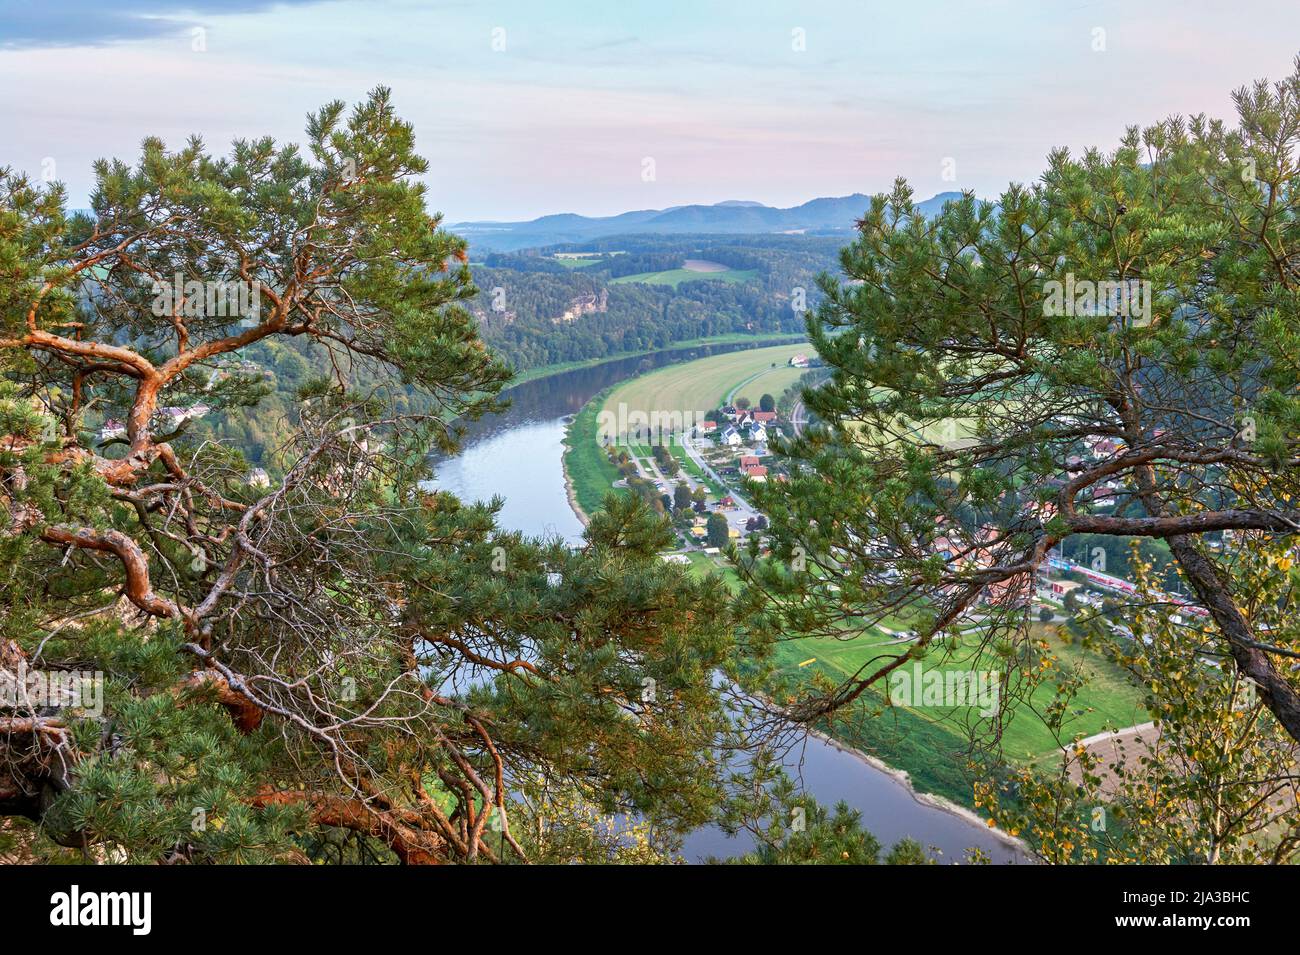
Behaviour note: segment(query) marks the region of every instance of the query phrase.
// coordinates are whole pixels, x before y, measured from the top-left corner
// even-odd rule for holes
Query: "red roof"
[[[754,420],[764,423],[774,421],[777,417],[777,412],[773,411],[755,411],[753,415]]]
[[[739,465],[741,469],[759,465],[760,461],[759,457],[755,455],[743,455],[740,459]]]
[[[766,466],[756,465],[742,469],[743,473],[752,478],[755,477],[766,477],[768,470]]]

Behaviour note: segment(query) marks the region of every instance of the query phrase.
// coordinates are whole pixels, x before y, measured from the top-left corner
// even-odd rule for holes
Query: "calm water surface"
[[[719,345],[621,359],[528,382],[506,391],[512,407],[503,415],[491,416],[470,424],[460,455],[435,461],[436,485],[468,501],[486,501],[498,495],[506,500],[498,518],[501,526],[535,536],[559,537],[571,543],[580,543],[583,527],[568,504],[562,466],[563,443],[567,422],[589,399],[611,385],[651,368],[746,347]],[[981,825],[916,800],[906,785],[858,757],[813,737],[786,753],[785,765],[792,777],[825,806],[844,800],[862,813],[864,825],[887,847],[907,836],[935,849],[937,859],[960,862],[970,846],[984,849],[995,862],[1024,861],[1018,852]],[[695,832],[686,840],[685,855],[692,860],[741,854],[752,847],[747,835],[732,838],[712,827]]]

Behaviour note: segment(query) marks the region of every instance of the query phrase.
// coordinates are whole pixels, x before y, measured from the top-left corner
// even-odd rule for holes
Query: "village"
[[[691,491],[693,503],[690,527],[684,529],[684,540],[687,545],[711,551],[732,542],[738,542],[766,528],[767,520],[752,504],[746,492],[745,483],[787,479],[768,443],[784,434],[776,411],[725,405],[682,436],[681,445],[689,463],[680,470],[679,478]]]
[[[674,516],[682,547],[662,555],[665,561],[690,565],[692,552],[717,557],[731,544],[741,544],[767,529],[768,520],[750,501],[748,485],[790,480],[786,464],[771,446],[772,440],[799,433],[800,423],[772,408],[753,408],[729,404],[706,413],[703,421],[673,437],[685,455],[684,459],[655,446],[641,473],[662,496],[665,512]],[[1104,557],[1092,553],[1084,564],[1067,558],[1058,549],[1047,556],[1032,583],[989,585],[979,603],[1017,605],[1042,622],[1062,623],[1078,615],[1102,614],[1112,599],[1138,591],[1135,582],[1107,572]],[[939,554],[952,567],[985,566],[992,560],[988,539],[967,539],[955,532],[936,540]],[[1123,451],[1123,444],[1107,438],[1088,441],[1066,462],[1069,469],[1104,460]],[[1109,512],[1120,500],[1120,486],[1114,482],[1103,482],[1093,490],[1094,505]],[[1155,590],[1175,608],[1175,623],[1179,613],[1200,616],[1206,612],[1179,593],[1167,594]],[[1051,505],[1037,505],[1037,513],[1046,521],[1054,511]],[[802,354],[790,360],[792,365],[805,367]],[[767,554],[760,537],[760,553]]]

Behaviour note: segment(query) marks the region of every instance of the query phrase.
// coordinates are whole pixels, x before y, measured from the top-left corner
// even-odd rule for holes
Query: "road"
[[[738,391],[762,375],[767,373],[770,369],[762,369],[743,380],[731,389],[725,397],[722,403],[724,407],[733,405],[734,398]]]
[[[745,523],[751,518],[758,516],[758,512],[741,494],[730,488],[704,458],[696,446],[694,438],[686,434],[683,438],[683,446],[689,456],[716,485],[716,490],[720,495],[725,491],[737,505],[736,509],[719,511],[727,518],[729,525],[738,529],[742,534],[746,533]]]
[[[746,523],[749,519],[756,517],[759,513],[744,497],[732,489],[707,462],[696,447],[693,439],[687,435],[674,435],[674,439],[680,440],[689,457],[697,464],[712,483],[707,486],[716,497],[730,496],[737,506],[733,509],[716,509],[727,519],[729,526],[736,528],[743,535],[747,534]],[[672,495],[673,489],[678,481],[684,481],[692,491],[702,483],[683,468],[673,477],[665,476],[652,457],[641,457],[641,447],[627,447],[639,476],[657,484],[663,492]],[[619,488],[628,486],[625,479],[620,479],[612,486]]]

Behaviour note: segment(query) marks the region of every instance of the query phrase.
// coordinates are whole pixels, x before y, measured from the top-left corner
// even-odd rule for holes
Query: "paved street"
[[[696,445],[696,439],[688,436],[683,440],[683,445],[688,455],[704,472],[713,483],[712,488],[718,495],[729,494],[738,506],[732,510],[722,510],[730,526],[737,528],[742,534],[746,533],[745,525],[748,520],[758,515],[758,511],[738,492],[728,489],[727,485],[705,459]]]

